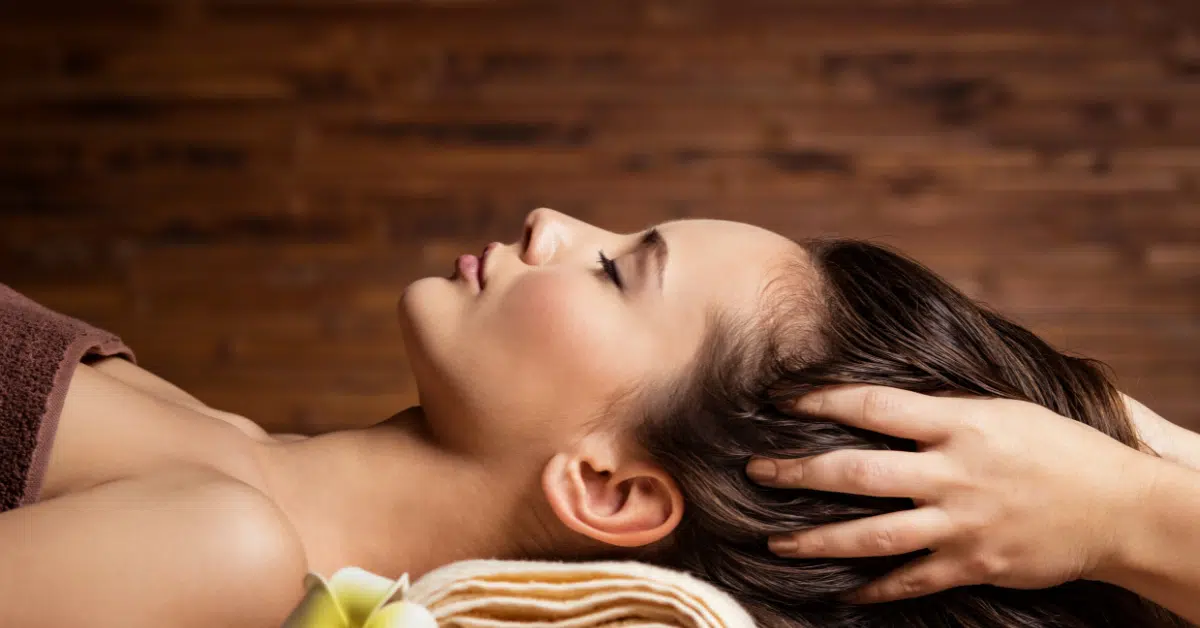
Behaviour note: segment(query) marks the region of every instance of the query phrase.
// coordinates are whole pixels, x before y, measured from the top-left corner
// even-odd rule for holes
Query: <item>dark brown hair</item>
[[[802,457],[845,448],[914,449],[912,442],[776,410],[779,403],[824,386],[851,383],[880,384],[924,393],[947,392],[1030,401],[1089,425],[1132,447],[1139,443],[1117,391],[1100,363],[1060,353],[1030,332],[971,300],[925,267],[883,247],[857,241],[835,240],[805,243],[806,255],[787,265],[764,299],[765,319],[752,325],[721,318],[688,380],[638,405],[646,414],[637,431],[641,444],[677,480],[687,503],[685,514],[669,545],[650,560],[690,572],[728,591],[751,611],[760,625],[772,628],[829,627],[998,627],[1049,628],[1188,626],[1182,620],[1130,592],[1100,582],[1078,581],[1043,590],[1015,590],[986,586],[962,587],[922,598],[875,605],[850,605],[837,598],[921,554],[865,559],[783,559],[767,551],[767,535],[914,507],[910,500],[761,487],[749,481],[743,470],[750,456]]]

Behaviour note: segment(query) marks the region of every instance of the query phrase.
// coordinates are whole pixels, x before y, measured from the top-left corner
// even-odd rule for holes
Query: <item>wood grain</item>
[[[446,272],[454,255],[493,239],[515,240],[526,211],[548,205],[619,231],[686,216],[731,217],[799,237],[832,234],[868,238],[897,246],[1062,347],[1110,362],[1125,390],[1175,421],[1200,429],[1200,3],[1191,0],[837,0],[649,0],[567,1],[199,0],[76,2],[50,0],[0,6],[0,279],[48,305],[114,330],[137,349],[145,365],[218,407],[246,414],[270,426],[295,421],[309,427],[382,418],[415,401],[395,320],[395,299],[408,280]]]

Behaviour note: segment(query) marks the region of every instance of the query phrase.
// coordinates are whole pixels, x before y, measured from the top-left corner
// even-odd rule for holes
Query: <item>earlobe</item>
[[[543,489],[550,506],[564,525],[578,533],[611,545],[623,547],[637,547],[652,544],[668,536],[676,527],[681,519],[684,505],[682,495],[672,478],[659,467],[642,461],[622,461],[617,457],[596,451],[576,454],[560,453],[549,461],[543,471]]]

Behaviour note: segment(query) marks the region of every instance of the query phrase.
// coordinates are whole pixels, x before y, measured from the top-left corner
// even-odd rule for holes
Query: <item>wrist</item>
[[[1154,554],[1153,541],[1154,523],[1148,519],[1157,509],[1165,463],[1157,458],[1131,450],[1130,455],[1115,466],[1116,480],[1104,491],[1105,499],[1094,514],[1102,531],[1095,559],[1083,578],[1101,581],[1120,586],[1130,578],[1143,573],[1145,558]]]
[[[1123,580],[1128,574],[1138,572],[1140,559],[1145,553],[1142,547],[1147,528],[1152,527],[1146,516],[1154,509],[1146,507],[1156,499],[1160,461],[1155,457],[1130,450],[1129,454],[1114,466],[1115,478],[1110,486],[1105,486],[1100,493],[1103,497],[1093,514],[1100,531],[1096,554],[1084,578],[1118,584],[1113,580]]]

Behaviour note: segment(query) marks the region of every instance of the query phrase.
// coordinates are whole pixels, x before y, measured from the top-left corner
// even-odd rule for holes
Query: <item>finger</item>
[[[812,558],[820,557],[839,558],[855,558],[897,555],[934,547],[951,534],[952,527],[943,510],[932,507],[924,507],[919,509],[900,511],[834,524],[830,524],[799,532],[773,536],[769,543],[771,550],[780,556]]]
[[[859,450],[843,449],[805,458],[776,460],[756,458],[747,465],[747,474],[760,484],[780,488],[798,488],[883,497],[905,497],[917,499],[928,499],[941,494],[949,478],[949,471],[945,469],[941,455],[934,452],[910,452],[886,450]]]
[[[827,388],[802,396],[793,403],[791,410],[834,420],[859,428],[923,442],[932,442],[946,438],[965,411],[962,400],[954,398],[941,398],[889,387],[865,385],[850,385]]]
[[[955,587],[976,584],[961,570],[956,567],[952,559],[934,553],[897,568],[883,577],[863,587],[847,596],[847,600],[856,603],[870,604],[919,597]]]

